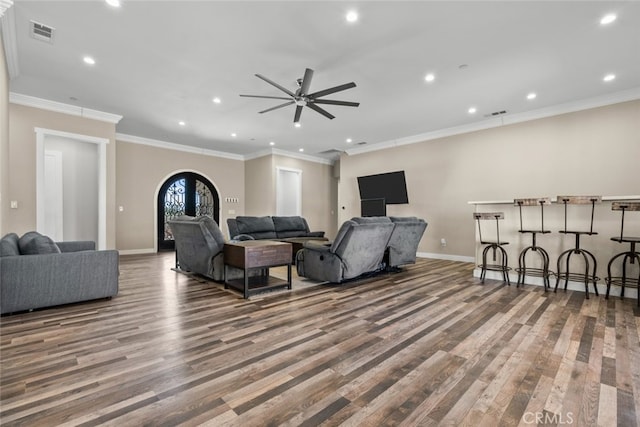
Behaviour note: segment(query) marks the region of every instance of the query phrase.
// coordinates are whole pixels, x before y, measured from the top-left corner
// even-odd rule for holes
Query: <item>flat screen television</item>
[[[361,200],[376,199],[385,199],[386,204],[404,204],[408,203],[408,198],[405,175],[404,171],[393,172],[364,176],[357,177]]]
[[[386,216],[386,204],[385,199],[381,198],[374,199],[361,199],[361,216],[363,217],[382,216]]]

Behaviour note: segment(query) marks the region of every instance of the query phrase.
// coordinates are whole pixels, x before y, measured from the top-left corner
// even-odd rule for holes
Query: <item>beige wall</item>
[[[405,170],[410,204],[388,206],[388,215],[415,215],[425,218],[429,224],[419,248],[419,252],[467,257],[475,257],[475,230],[471,215],[475,208],[467,201],[490,200],[511,200],[518,197],[554,197],[562,194],[639,195],[640,191],[638,176],[640,153],[640,100],[547,118],[356,155],[341,156],[339,194],[340,222],[359,214],[359,198],[356,176],[400,170]],[[447,247],[440,247],[440,238],[447,239]]]
[[[9,229],[7,222],[7,215],[9,207],[8,193],[9,188],[9,104],[8,73],[5,54],[4,53],[4,44],[0,35],[0,236],[6,234]]]
[[[235,210],[237,215],[244,212],[244,182],[244,161],[197,154],[119,141],[117,141],[117,198],[116,202],[117,208],[123,206],[123,211],[117,213],[117,248],[125,253],[130,252],[148,252],[157,248],[156,233],[157,198],[160,187],[170,176],[183,171],[195,172],[207,178],[214,184],[220,198],[220,225],[223,232],[227,237],[226,219],[230,210]],[[225,197],[238,198],[239,203],[226,203]]]
[[[8,170],[8,193],[3,195],[3,203],[7,203],[11,200],[18,201],[18,209],[10,209],[6,211],[5,225],[7,229],[19,234],[36,229],[36,134],[34,129],[38,127],[46,129],[108,139],[110,142],[107,146],[107,185],[106,248],[115,248],[116,225],[115,220],[115,124],[14,104],[9,104],[9,148],[10,158]]]
[[[236,215],[243,215],[262,216],[275,214],[276,210],[275,185],[275,171],[274,158],[272,154],[245,161],[245,175],[246,187],[245,189],[246,209],[244,213],[237,212]]]

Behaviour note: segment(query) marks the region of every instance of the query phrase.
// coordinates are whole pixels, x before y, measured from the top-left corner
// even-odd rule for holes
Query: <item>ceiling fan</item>
[[[245,97],[276,99],[286,100],[288,102],[266,109],[258,113],[265,113],[271,111],[290,105],[295,104],[296,108],[294,116],[294,123],[298,123],[304,106],[308,107],[330,119],[335,117],[324,109],[315,104],[326,104],[355,107],[360,106],[358,102],[341,101],[321,98],[327,95],[355,87],[356,83],[352,82],[311,93],[309,93],[310,86],[314,71],[307,68],[302,79],[297,79],[298,88],[295,93],[265,77],[259,74],[254,75],[259,78],[286,93],[289,97],[279,96],[247,95],[239,95]]]

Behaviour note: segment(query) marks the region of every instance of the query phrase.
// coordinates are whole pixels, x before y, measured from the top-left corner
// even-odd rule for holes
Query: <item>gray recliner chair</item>
[[[390,268],[395,269],[408,264],[414,264],[416,260],[416,256],[419,243],[427,227],[427,223],[422,219],[415,217],[390,217],[390,220],[396,225],[390,239],[389,244],[388,263]]]
[[[223,257],[224,237],[215,221],[208,216],[195,217],[182,216],[168,222],[175,240],[177,267],[181,270],[200,274],[217,281],[224,281],[224,264]]]
[[[363,274],[379,270],[392,232],[395,226],[388,218],[378,217],[374,218],[353,218],[343,223],[331,245],[323,245],[313,241],[306,242],[303,248],[297,253],[296,266],[298,275],[316,280],[340,283],[348,279],[355,278]]]

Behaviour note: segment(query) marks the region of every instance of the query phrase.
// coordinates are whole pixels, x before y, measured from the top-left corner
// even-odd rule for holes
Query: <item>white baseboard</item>
[[[583,292],[585,291],[584,282],[569,281],[567,287],[568,290]],[[524,283],[528,285],[543,286],[543,279],[540,277],[525,276]],[[498,280],[503,281],[502,273],[497,271],[487,271],[485,277],[487,279]],[[625,298],[636,299],[638,290],[633,288],[625,288]],[[603,296],[606,294],[606,282],[602,279],[598,282],[597,286],[599,294]],[[612,286],[610,290],[610,296],[614,296],[619,297],[621,293],[621,287],[617,286]],[[512,284],[517,284],[518,277],[517,273],[513,272],[509,274],[509,279]],[[473,272],[473,277],[479,278],[481,273],[481,268],[475,268]],[[550,282],[551,288],[555,289],[556,277],[551,277]],[[565,281],[561,280],[558,289],[563,290]],[[589,287],[589,293],[593,292],[593,286],[590,282]]]
[[[145,254],[156,253],[156,250],[153,248],[148,248],[146,249],[139,249],[123,250],[119,250],[119,254],[122,255],[134,255]]]
[[[467,262],[471,262],[471,263],[475,262],[474,257],[470,257],[457,255],[434,253],[419,252],[415,255],[420,258],[424,258],[437,259],[454,261]]]

